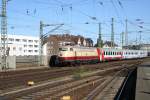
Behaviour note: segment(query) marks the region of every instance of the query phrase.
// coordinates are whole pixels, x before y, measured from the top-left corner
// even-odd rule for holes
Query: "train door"
[[[103,52],[103,50],[99,48],[97,48],[98,58],[100,62],[103,61],[104,57]]]
[[[102,50],[100,50],[100,61],[102,61]]]
[[[99,48],[97,48],[97,51],[99,63],[101,60],[101,55],[100,54],[101,52]]]

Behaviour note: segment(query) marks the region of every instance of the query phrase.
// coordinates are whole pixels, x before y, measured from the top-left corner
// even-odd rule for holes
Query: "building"
[[[72,46],[75,45],[84,46],[88,47],[92,47],[93,45],[93,41],[89,38],[85,38],[82,36],[78,35],[78,36],[67,34],[64,34],[60,35],[50,35],[47,40],[47,45],[46,43],[47,47],[47,55],[57,55],[59,47],[59,46],[72,45]]]
[[[148,54],[149,57],[150,55],[150,44],[144,44],[140,45],[140,50],[147,50]]]
[[[39,55],[39,38],[37,37],[30,36],[16,35],[8,35],[7,42],[9,50],[9,55],[11,56],[15,55],[16,56],[24,56],[35,55]]]
[[[111,46],[112,42],[110,41],[105,41],[103,44],[103,48],[113,48]],[[118,49],[116,48],[120,49],[120,47],[118,47],[118,45],[114,43],[114,48],[115,48]]]
[[[140,49],[142,50],[146,50],[150,52],[150,44],[141,44]]]

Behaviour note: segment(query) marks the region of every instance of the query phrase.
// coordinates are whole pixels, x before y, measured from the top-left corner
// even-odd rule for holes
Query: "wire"
[[[114,0],[111,0],[111,2],[115,10],[116,14],[119,20],[121,17],[119,15],[119,13],[113,1]],[[123,24],[122,20],[120,20],[121,23],[124,27],[124,22]]]
[[[119,0],[117,0],[118,3],[122,10],[122,11],[126,17],[127,19],[127,15],[123,5],[121,1]]]

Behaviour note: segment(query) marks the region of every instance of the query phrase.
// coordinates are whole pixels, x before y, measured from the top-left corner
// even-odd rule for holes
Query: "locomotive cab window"
[[[59,48],[59,51],[68,51],[68,48]]]
[[[73,48],[70,48],[70,51],[73,51]]]

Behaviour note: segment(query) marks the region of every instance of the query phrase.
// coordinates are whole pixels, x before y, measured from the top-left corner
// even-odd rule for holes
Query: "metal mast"
[[[122,45],[122,49],[123,49],[124,43],[124,32],[121,33],[122,39],[122,43],[121,41]]]
[[[7,65],[6,67],[6,54],[7,42],[6,44],[7,38],[7,21],[6,8],[6,3],[7,1],[6,0],[2,0],[2,5],[1,18],[1,51],[2,55],[1,56],[2,60],[1,58],[2,69],[6,69]]]
[[[39,41],[39,66],[42,65],[43,61],[42,59],[43,51],[44,40],[46,36],[47,35],[52,32],[56,30],[65,24],[44,24],[41,20],[40,22],[40,28]],[[44,27],[48,27],[49,26],[57,26],[45,34],[43,33]]]
[[[99,27],[99,34],[98,43],[98,47],[102,48],[102,38],[101,34],[102,36],[101,31],[101,23],[98,23]]]
[[[111,27],[112,25],[111,30],[111,48],[114,48],[114,18],[112,18],[112,22]]]
[[[128,27],[127,22],[127,18],[125,21],[126,25],[125,30],[125,46],[128,46],[128,28],[127,30]]]
[[[42,59],[43,47],[43,23],[44,22],[40,21],[40,28],[39,41],[39,67],[42,63]]]

